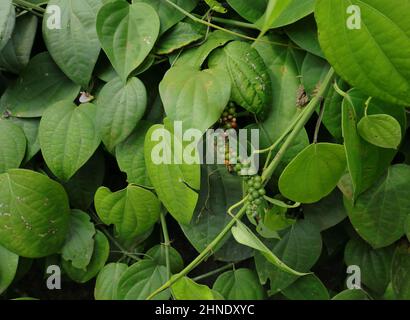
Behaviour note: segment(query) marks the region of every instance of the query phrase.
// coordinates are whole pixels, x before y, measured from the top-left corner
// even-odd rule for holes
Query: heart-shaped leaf
[[[248,42],[234,41],[227,44],[223,49],[219,49],[210,56],[208,64],[210,68],[221,68],[226,70],[230,76],[232,84],[232,95],[231,99],[239,105],[251,112],[258,114],[263,112],[266,107],[270,104],[272,97],[272,86],[270,77],[265,64],[258,52]]]
[[[0,120],[0,173],[4,173],[9,169],[18,168],[24,158],[26,150],[26,138],[24,133],[22,129],[17,125],[10,121]]]
[[[287,265],[295,270],[298,270],[299,276],[305,276],[318,260],[322,251],[322,241],[319,228],[310,222],[305,220],[299,220],[287,230],[280,240],[276,239],[270,240],[269,248],[272,248],[272,253]],[[281,269],[274,266],[260,254],[255,255],[255,263],[259,278],[262,284],[266,283],[268,279],[270,280],[271,294],[285,289],[297,280],[298,276],[293,273],[286,272]]]
[[[339,180],[342,176],[346,168],[346,158],[344,149],[342,145],[323,143],[319,143],[310,145],[304,150],[286,167],[279,180],[279,188],[283,196],[296,202],[307,203],[313,203],[318,201],[329,194],[336,186]]]
[[[200,188],[200,167],[198,163],[194,164],[187,164],[182,161],[172,161],[174,156],[179,157],[174,151],[174,138],[177,139],[171,132],[162,125],[155,125],[150,128],[146,135],[144,147],[145,158],[148,174],[158,196],[161,201],[170,213],[179,223],[186,224],[190,222],[198,200],[198,195],[196,191]],[[170,157],[166,159],[157,159],[161,154],[168,156]],[[161,161],[163,160],[172,160],[170,161]]]
[[[299,278],[292,284],[282,291],[282,292],[288,299],[293,300],[328,300],[330,299],[328,291],[326,287],[318,277],[313,274],[310,274]]]
[[[126,189],[113,193],[108,188],[102,187],[98,189],[95,195],[95,206],[98,214],[102,221],[107,225],[114,224],[119,237],[123,239],[130,239],[143,234],[149,230],[157,221],[159,217],[161,206],[159,201],[153,193],[140,187],[129,185]]]
[[[119,78],[115,78],[104,86],[101,91],[97,103],[97,122],[104,145],[112,152],[117,145],[125,140],[133,131],[144,114],[147,103],[147,94],[144,84],[137,78],[133,77],[124,85]]]
[[[410,200],[408,196],[408,190],[410,190],[410,167],[402,164],[390,167],[387,173],[382,176],[373,186],[359,196],[353,206],[350,202],[345,202],[348,208],[350,220],[358,233],[375,248],[380,248],[385,247],[393,243],[402,237],[405,233],[405,224],[410,208]]]
[[[213,70],[197,71],[191,67],[173,67],[168,71],[160,84],[160,94],[166,113],[170,120],[175,121],[182,121],[184,129],[196,128],[204,132],[218,120],[229,101],[231,93],[231,83],[227,73],[222,70]]]
[[[94,236],[96,232],[94,225],[90,220],[90,216],[87,214],[79,210],[72,210],[70,217],[70,227],[68,235],[62,250],[62,258],[67,261],[70,261],[75,268],[84,269],[89,265],[94,249]]]
[[[39,134],[40,144],[43,156],[48,166],[55,175],[61,180],[66,181],[70,179],[91,157],[99,146],[101,139],[95,123],[97,108],[92,104],[84,104],[77,107],[69,101],[61,101],[47,109],[42,118],[40,123]]]
[[[224,45],[231,40],[236,39],[231,34],[224,32],[220,30],[217,30],[210,33],[205,42],[200,46],[192,48],[188,50],[184,50],[182,54],[176,58],[174,65],[177,66],[183,66],[187,67],[190,66],[199,70],[211,52],[217,48]]]
[[[159,265],[167,266],[167,250],[168,252],[168,256],[170,268],[171,273],[175,274],[181,271],[184,266],[184,262],[181,256],[177,250],[172,247],[161,244],[162,245],[157,245],[148,250],[145,255],[144,259],[152,260]]]
[[[167,281],[167,270],[165,266],[158,266],[152,261],[146,260],[142,260],[129,267],[122,275],[118,284],[117,297],[120,300],[144,300],[157,289]],[[154,297],[155,300],[167,300],[170,296],[169,290],[165,290]]]
[[[174,296],[176,300],[221,300],[219,293],[216,292],[209,288],[208,286],[199,284],[187,277],[182,277],[172,285],[171,289]]]
[[[203,38],[203,35],[196,30],[193,24],[183,22],[179,22],[178,24],[161,37],[157,46],[156,54],[170,54],[176,50],[186,46],[193,42]]]
[[[2,294],[12,282],[16,274],[18,266],[19,260],[19,256],[11,252],[4,247],[0,246],[0,294]]]
[[[135,184],[148,187],[153,187],[148,176],[145,163],[144,150],[144,142],[146,133],[151,126],[152,125],[148,122],[141,121],[131,135],[124,141],[117,146],[115,150],[118,164],[121,170],[127,174],[127,181],[131,184]]]
[[[363,118],[359,121],[357,128],[360,136],[368,142],[374,145],[378,146],[382,148],[388,148],[397,149],[401,142],[402,136],[402,129],[400,123],[393,117],[389,115],[385,114],[380,114],[378,115],[370,115]]]
[[[13,169],[5,173],[0,175],[0,216],[0,241],[1,245],[23,257],[37,258],[47,256],[58,252],[64,243],[67,234],[69,229],[69,208],[67,196],[62,186],[44,175],[33,171],[18,169]]]
[[[183,13],[176,9],[175,7],[163,0],[133,0],[133,4],[134,3],[142,2],[148,4],[153,7],[158,14],[160,19],[160,33],[162,34],[174,25],[185,17]],[[192,11],[198,4],[198,0],[171,0],[174,4],[188,12]]]
[[[117,292],[118,284],[119,280],[123,273],[127,270],[128,266],[123,263],[110,263],[105,266],[100,272],[97,278],[95,287],[94,292],[94,296],[96,300],[117,300]]]
[[[54,60],[63,72],[74,82],[87,88],[95,65],[99,56],[100,46],[95,27],[96,23],[96,14],[104,1],[101,0],[50,0],[47,7],[58,6],[60,9],[60,24],[59,28],[51,28],[48,26],[50,17],[56,14],[51,10],[46,12],[43,19],[43,36],[47,47]]]
[[[143,3],[135,3],[130,5],[125,1],[112,1],[105,4],[99,11],[97,17],[97,33],[102,47],[121,79],[125,83],[130,73],[138,67],[145,59],[153,47],[159,34],[160,26],[160,21],[157,13],[150,5]]]
[[[16,82],[7,88],[6,92],[2,96],[0,102],[0,111],[16,117],[30,118],[35,117],[40,117],[47,108],[57,102],[64,100],[68,100],[73,101],[78,94],[81,86],[75,84],[64,75],[53,61],[48,53],[40,53],[30,60],[29,64],[22,72]]]
[[[242,268],[222,273],[216,280],[213,286],[213,290],[218,292],[227,300],[263,300],[265,297],[265,292],[257,276],[253,271],[249,269]]]
[[[36,16],[27,14],[17,18],[15,28],[11,38],[0,53],[0,66],[6,70],[14,73],[19,74],[29,62],[30,57],[37,30],[38,19]]]
[[[365,242],[360,239],[351,239],[346,246],[344,255],[347,266],[355,265],[360,267],[362,274],[362,281],[366,286],[380,295],[384,293],[391,280],[391,266],[394,252],[394,248],[393,246],[381,249],[375,250]]]
[[[342,129],[349,171],[353,184],[354,198],[355,198],[374,184],[381,175],[386,171],[397,152],[397,150],[381,148],[369,143],[360,137],[357,128],[357,124],[364,115],[365,105],[368,97],[356,89],[348,90],[347,96],[343,99],[342,108]],[[387,114],[395,118],[400,124],[402,128],[402,135],[405,135],[406,119],[404,109],[395,105],[387,104],[377,99],[372,99],[368,107],[368,115],[379,114]]]
[[[2,50],[7,43],[11,37],[15,24],[16,13],[13,5],[12,0],[3,0],[1,4],[0,5],[0,50]]]
[[[316,0],[315,16],[318,26],[320,43],[326,57],[339,75],[350,84],[370,96],[376,97],[394,104],[410,105],[410,62],[407,58],[410,54],[410,21],[407,17],[407,13],[410,12],[410,2],[406,1],[399,6],[392,1],[376,0]]]
[[[101,232],[97,230],[94,239],[94,244],[93,253],[90,262],[85,269],[81,269],[74,267],[70,261],[62,260],[62,265],[65,271],[70,278],[74,281],[79,283],[83,283],[87,282],[95,277],[100,271],[104,266],[108,258],[110,251],[110,246],[108,241],[105,235]]]

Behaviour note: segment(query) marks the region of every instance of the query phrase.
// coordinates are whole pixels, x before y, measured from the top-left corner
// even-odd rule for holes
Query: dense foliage
[[[79,299],[410,299],[410,148],[407,123],[410,98],[410,0],[132,0],[0,0],[0,298]],[[151,158],[158,144],[152,138],[159,129],[168,129],[171,138],[162,144],[172,148],[180,138],[173,124],[181,120],[183,130],[194,128],[203,135],[209,129],[257,129],[260,144],[246,146],[259,160],[259,170],[253,172],[251,163],[234,152],[223,134],[223,164],[157,163]],[[179,158],[173,148],[169,158]]]

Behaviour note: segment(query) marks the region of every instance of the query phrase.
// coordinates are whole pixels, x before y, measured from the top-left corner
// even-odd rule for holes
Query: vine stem
[[[209,272],[196,277],[191,280],[195,281],[199,281],[212,276],[220,273],[227,270],[231,269],[235,267],[235,265],[234,263],[230,263],[230,264],[224,266]]]
[[[249,23],[244,22],[235,20],[222,18],[218,17],[211,17],[211,20],[216,22],[232,26],[243,28],[251,29],[255,30],[259,30],[259,29],[256,25]]]
[[[230,221],[212,242],[186,267],[179,273],[175,275],[163,285],[148,296],[146,300],[150,300],[158,294],[163,291],[167,289],[180,279],[188,274],[192,270],[198,266],[204,260],[210,255],[235,224],[237,220],[240,220],[247,210],[245,206],[240,209],[235,218]]]
[[[322,100],[325,93],[330,86],[334,75],[334,70],[332,67],[327,74],[317,94],[309,103],[305,108],[304,112],[300,119],[295,126],[293,130],[289,135],[270,164],[262,174],[262,179],[265,184],[269,181],[279,164],[288,148],[290,147],[294,140],[299,134],[313,114],[316,110],[317,106]]]
[[[29,11],[35,10],[40,12],[41,13],[45,13],[46,11],[45,9],[40,6],[36,5],[24,0],[13,0],[13,3],[16,5]]]
[[[169,280],[171,275],[170,259],[169,254],[169,250],[170,242],[168,230],[166,220],[165,213],[164,209],[161,213],[160,218],[161,225],[163,233],[164,241],[163,245],[165,246],[165,255],[167,271],[167,280]]]

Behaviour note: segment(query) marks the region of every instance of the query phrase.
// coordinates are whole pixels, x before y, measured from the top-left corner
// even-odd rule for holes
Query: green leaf
[[[70,228],[64,245],[62,248],[62,258],[67,261],[71,261],[72,266],[79,269],[85,269],[90,263],[94,248],[94,236],[96,232],[94,225],[90,220],[89,215],[79,210],[72,210],[70,217]]]
[[[18,126],[23,130],[25,137],[27,141],[27,145],[25,157],[23,162],[26,163],[30,160],[40,151],[40,147],[38,135],[40,120],[40,118],[16,118],[12,117],[8,119]]]
[[[379,295],[382,295],[386,290],[391,280],[391,267],[394,250],[394,247],[389,247],[381,249],[375,250],[365,242],[356,238],[350,240],[346,246],[344,255],[346,266],[355,265],[360,267],[361,271],[361,279],[364,284]]]
[[[354,205],[348,203],[349,217],[356,231],[368,242],[375,248],[383,248],[393,243],[402,237],[405,232],[405,224],[410,208],[410,199],[407,192],[410,188],[410,167],[406,165],[394,165],[388,169],[387,173],[382,176],[373,186],[359,196]]]
[[[29,61],[32,49],[36,34],[38,22],[38,17],[27,14],[17,18],[15,28],[10,40],[7,43],[0,53],[0,67],[8,71],[18,74],[22,71]]]
[[[152,261],[146,260],[141,260],[128,268],[122,275],[119,281],[117,291],[117,298],[120,300],[144,300],[152,293],[167,281],[167,270],[165,266],[158,265]],[[167,300],[170,298],[170,294],[169,290],[165,290],[154,297],[153,300]]]
[[[59,69],[52,60],[48,53],[40,53],[30,60],[27,66],[22,72],[16,82],[7,88],[6,92],[2,96],[0,102],[0,111],[5,112],[13,116],[25,118],[38,117],[42,116],[43,112],[50,106],[61,100],[74,100],[78,94],[80,87],[69,80]]]
[[[18,168],[24,158],[26,150],[26,138],[22,129],[11,121],[0,120],[0,173],[3,173],[10,169]]]
[[[410,54],[410,20],[405,17],[410,10],[410,2],[406,1],[399,6],[393,2],[380,0],[318,0],[315,9],[315,15],[318,26],[320,43],[326,57],[339,75],[350,84],[370,96],[376,97],[393,104],[410,105],[410,63],[407,58]],[[355,4],[361,10],[350,14],[346,14],[348,7]]]
[[[97,150],[97,151],[83,167],[69,180],[63,184],[64,187],[69,197],[70,203],[72,207],[81,209],[87,212],[94,199],[95,192],[103,183],[105,175],[105,167],[104,156],[102,152]]]
[[[298,279],[291,285],[282,291],[282,292],[288,299],[293,300],[329,300],[330,298],[327,288],[325,286],[319,278],[313,274],[309,274]]]
[[[75,83],[87,88],[101,49],[95,28],[96,22],[96,13],[102,5],[102,0],[50,0],[47,7],[58,6],[61,12],[60,21],[60,29],[48,27],[49,19],[52,19],[56,12],[45,13],[43,20],[43,34],[44,40],[49,52],[62,71]]]
[[[3,0],[1,4],[0,5],[0,49],[1,51],[10,39],[15,25],[15,21],[16,15],[14,7],[12,3],[12,0]]]
[[[144,259],[148,259],[154,261],[157,265],[161,265],[166,266],[166,249],[169,253],[169,261],[171,273],[175,274],[179,272],[183,269],[184,265],[183,259],[177,250],[172,247],[161,244],[162,245],[157,245],[148,250],[145,255]]]
[[[153,187],[149,179],[145,163],[144,150],[144,142],[146,133],[152,124],[148,122],[141,121],[131,135],[125,140],[119,144],[117,146],[115,150],[116,159],[121,170],[127,174],[127,181],[131,184],[135,184],[148,187]]]
[[[339,293],[331,299],[334,300],[369,300],[369,296],[362,290],[360,289],[348,289]]]
[[[249,228],[239,221],[237,221],[237,225],[231,229],[233,235],[236,240],[237,241],[242,244],[250,247],[254,249],[259,251],[268,261],[280,270],[292,275],[296,276],[300,276],[305,275],[305,273],[301,273],[292,269],[278,258],[275,254],[266,247],[257,236],[255,236]]]
[[[259,282],[257,275],[253,271],[249,269],[242,268],[235,270],[229,271],[222,274],[217,278],[213,286],[213,290],[218,292],[227,300],[263,300],[266,294],[262,286]]]
[[[121,277],[128,267],[125,263],[110,263],[103,268],[98,275],[94,291],[94,296],[96,300],[116,300],[117,296],[118,284]]]
[[[32,171],[20,169],[14,169],[0,175],[0,216],[0,244],[21,256],[31,258],[35,258],[47,256],[58,252],[64,243],[69,227],[69,208],[67,196],[62,186],[44,175]]]
[[[135,3],[130,5],[125,1],[111,1],[102,6],[98,13],[96,26],[99,39],[102,47],[124,84],[130,73],[138,67],[145,59],[153,47],[158,36],[160,27],[160,21],[156,12],[151,6],[144,3]]]
[[[398,300],[410,300],[410,275],[408,271],[410,267],[410,252],[408,244],[402,242],[397,248],[394,254],[391,271],[392,277],[392,284],[395,295]]]
[[[90,262],[85,269],[80,269],[73,266],[72,263],[63,259],[62,264],[64,270],[71,279],[76,282],[81,283],[85,283],[94,278],[100,271],[104,266],[108,258],[109,254],[110,247],[109,243],[107,239],[103,233],[97,230],[94,239],[94,244],[93,253]]]
[[[137,78],[133,77],[124,85],[119,78],[115,78],[104,86],[101,91],[97,103],[97,122],[104,145],[111,151],[120,143],[124,141],[133,131],[136,127],[138,123],[144,115],[147,103],[147,94],[144,84]]]
[[[243,196],[241,178],[231,175],[224,166],[211,165],[201,166],[201,184],[198,204],[195,209],[194,215],[190,223],[191,224],[181,225],[182,230],[189,241],[198,252],[202,252],[232,219],[227,213],[228,209],[233,205],[241,200]],[[230,234],[223,238],[214,250],[215,258],[222,261],[231,262],[240,261],[248,258],[253,255],[253,250],[236,242]]]
[[[97,112],[96,106],[90,103],[84,104],[78,107],[69,101],[61,101],[48,108],[44,113],[40,123],[39,132],[39,138],[42,153],[47,164],[53,173],[61,180],[66,181],[70,179],[91,157],[99,146],[101,139],[95,123]]]
[[[203,38],[203,35],[196,30],[192,24],[184,22],[179,22],[178,24],[161,37],[157,46],[156,50],[156,54],[162,55],[169,54],[176,50],[186,46],[198,40]]]
[[[213,291],[207,286],[198,284],[189,278],[187,277],[182,277],[172,285],[171,289],[174,296],[176,300],[221,300],[218,293]]]
[[[160,84],[160,93],[163,104],[168,117],[173,121],[182,121],[183,129],[193,128],[198,129],[204,132],[218,120],[229,101],[231,94],[231,83],[227,73],[222,70],[216,70],[210,69],[202,71],[198,71],[190,67],[184,67],[174,67],[169,70]]]
[[[353,184],[354,198],[374,184],[377,180],[386,170],[398,151],[391,149],[379,148],[369,143],[360,137],[357,131],[357,124],[364,115],[365,105],[368,98],[356,89],[352,89],[347,94],[343,101],[342,108],[342,127],[348,165],[349,170]],[[394,117],[401,125],[404,136],[406,125],[406,117],[403,108],[394,105],[388,104],[376,99],[372,99],[368,107],[368,114],[387,114]]]
[[[331,144],[327,143],[319,143],[310,145],[304,150],[286,167],[279,180],[279,188],[283,196],[296,202],[307,203],[313,203],[318,201],[332,192],[345,171],[346,165],[345,153],[342,145]],[[299,181],[304,183],[295,183],[295,181]]]
[[[18,266],[19,260],[19,256],[11,252],[2,246],[0,246],[0,296],[4,292],[13,281],[15,277]]]
[[[160,33],[162,34],[169,29],[174,25],[185,17],[185,15],[179,11],[174,7],[165,1],[163,0],[133,0],[133,3],[143,2],[148,4],[153,7],[158,14],[160,19]],[[172,0],[173,3],[188,12],[192,11],[198,4],[198,0]]]
[[[233,36],[220,30],[217,30],[212,32],[208,35],[207,39],[203,44],[198,47],[187,50],[182,53],[177,59],[174,64],[176,66],[182,66],[186,67],[190,66],[199,70],[211,52],[217,48],[222,46],[235,38]]]
[[[313,12],[315,4],[315,0],[269,0],[266,10],[263,16],[254,23],[259,26],[263,33],[272,28],[276,28],[293,23],[306,16]]]
[[[267,6],[269,0],[256,0],[251,2],[248,0],[227,0],[228,4],[241,16],[247,20],[251,22],[256,22],[264,13]]]
[[[272,98],[272,88],[270,76],[266,69],[266,65],[258,52],[248,42],[234,41],[228,44],[222,49],[215,51],[210,57],[208,62],[209,68],[221,68],[226,70],[230,76],[232,84],[232,93],[231,100],[251,112],[258,114],[262,113],[270,103]]]
[[[319,228],[307,220],[298,220],[295,224],[290,227],[282,236],[280,240],[277,239],[269,240],[269,248],[272,248],[272,252],[284,263],[295,270],[298,270],[299,275],[306,275],[319,259],[322,251],[322,241]],[[297,280],[299,276],[285,272],[269,264],[263,256],[259,254],[255,256],[255,264],[261,283],[265,284],[269,278],[270,280],[271,293],[274,294],[286,288]]]
[[[302,19],[297,22],[290,25],[286,29],[286,33],[292,41],[296,43],[300,47],[308,52],[320,57],[325,58],[320,46],[318,39],[318,35],[316,23],[313,15],[310,15]]]
[[[170,213],[179,223],[188,224],[191,220],[198,199],[198,195],[196,191],[200,186],[200,168],[199,164],[188,164],[184,163],[180,164],[177,162],[167,160],[171,160],[172,155],[177,156],[174,152],[173,141],[175,137],[171,132],[162,125],[153,125],[146,135],[144,147],[145,158],[148,174],[158,196],[158,197]],[[161,161],[155,163],[162,150],[167,158],[165,163]],[[154,139],[156,134],[159,134],[160,143]],[[170,155],[166,150],[172,150]]]
[[[342,193],[337,189],[336,189],[327,196],[316,203],[303,206],[304,218],[310,221],[317,226],[323,231],[331,228],[343,221],[347,216],[347,212],[344,206]]]
[[[298,60],[304,57],[289,46],[282,46],[260,41],[255,44],[255,48],[263,59],[270,75],[272,86],[273,98],[271,106],[266,111],[266,115],[258,125],[261,136],[261,148],[266,148],[272,145],[283,134],[290,124],[294,122],[300,111],[296,106],[296,97],[300,84],[300,73],[298,69]],[[287,164],[301,151],[309,144],[309,140],[306,131],[302,130],[300,134],[295,140],[284,155],[279,171],[282,171]],[[290,41],[279,37],[269,36],[261,39],[290,45]]]
[[[96,210],[101,220],[107,225],[114,224],[116,232],[121,239],[131,239],[141,235],[151,229],[158,220],[161,208],[161,204],[153,193],[147,190],[137,186],[129,185],[126,189],[112,193],[108,188],[100,187],[95,194],[95,204]]]
[[[359,121],[357,129],[361,137],[368,142],[374,145],[378,146],[382,148],[388,148],[397,149],[401,142],[402,136],[402,129],[400,123],[393,117],[389,115],[383,114],[373,115],[367,116],[363,118]]]

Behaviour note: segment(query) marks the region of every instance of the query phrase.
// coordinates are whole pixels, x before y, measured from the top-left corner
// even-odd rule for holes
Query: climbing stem
[[[262,179],[265,184],[269,181],[274,172],[278,166],[288,148],[291,146],[295,139],[300,133],[315,111],[318,105],[322,101],[323,97],[327,90],[330,86],[334,75],[334,70],[332,67],[327,74],[318,92],[305,108],[300,118],[292,131],[288,136],[284,142],[274,158],[270,164],[262,174]]]
[[[246,207],[244,205],[239,211],[236,215],[224,228],[212,242],[187,266],[180,272],[174,276],[158,289],[148,296],[147,300],[150,300],[158,294],[163,291],[167,289],[180,279],[185,276],[211,255],[222,240],[228,233],[234,225],[236,221],[242,218],[246,211]]]
[[[235,264],[233,263],[229,263],[231,264],[228,264],[219,268],[209,272],[196,277],[191,280],[198,281],[199,281],[215,275],[227,270],[231,269],[235,267]]]
[[[163,244],[165,247],[165,255],[167,271],[167,280],[169,280],[171,275],[170,259],[169,254],[169,250],[170,242],[166,219],[165,215],[166,213],[164,209],[161,213],[160,218],[161,224],[164,240]]]
[[[216,22],[228,25],[237,27],[250,29],[259,30],[257,26],[253,24],[235,20],[228,19],[217,17],[212,17],[211,20]]]
[[[29,2],[24,0],[13,0],[13,3],[17,6],[28,11],[30,11],[36,14],[41,13],[45,13],[46,11],[45,9],[40,6]],[[34,12],[34,10],[37,11],[39,12]]]

